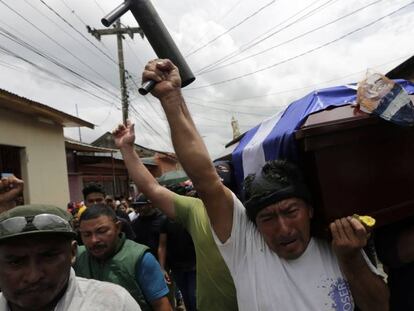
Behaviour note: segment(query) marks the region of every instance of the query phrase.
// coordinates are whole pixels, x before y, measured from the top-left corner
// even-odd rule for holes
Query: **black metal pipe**
[[[138,92],[142,95],[147,95],[154,87],[156,83],[154,80],[150,80],[143,82],[141,86],[138,90]]]
[[[126,0],[125,2],[121,4],[112,11],[105,16],[105,17],[101,19],[101,23],[106,27],[108,27],[119,18],[124,14],[130,9],[130,0]]]
[[[129,9],[134,16],[148,40],[157,56],[162,59],[167,58],[171,60],[178,68],[180,73],[182,83],[181,87],[185,87],[194,81],[195,77],[182,55],[152,4],[149,0],[129,0],[126,1],[116,9],[106,16],[106,21],[114,20],[122,15]],[[144,83],[139,90],[140,94],[144,95],[151,91],[155,84],[155,81]]]

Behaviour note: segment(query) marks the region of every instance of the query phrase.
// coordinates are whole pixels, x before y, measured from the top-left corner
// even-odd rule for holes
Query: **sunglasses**
[[[7,219],[0,222],[0,236],[9,235],[25,232],[28,231],[33,231],[37,230],[41,231],[46,230],[56,230],[68,232],[73,232],[72,228],[69,222],[61,217],[56,215],[43,213],[35,216],[18,216]]]

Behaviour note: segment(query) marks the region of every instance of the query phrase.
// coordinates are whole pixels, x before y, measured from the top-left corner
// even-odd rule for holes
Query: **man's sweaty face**
[[[70,273],[71,261],[74,255],[74,247],[68,238],[46,234],[48,235],[31,236],[15,238],[0,244],[0,286],[5,297],[14,310],[51,310],[53,301],[58,298],[67,285],[68,280]]]
[[[115,222],[111,217],[104,215],[95,218],[87,220],[82,220],[79,227],[81,235],[82,240],[90,254],[94,257],[98,259],[103,260],[111,256],[115,250],[119,237],[120,230],[121,224],[117,221]]]
[[[310,240],[310,220],[313,214],[313,210],[303,200],[296,198],[289,198],[268,206],[260,211],[257,215],[256,222],[258,229],[264,238],[268,246],[280,257],[286,259],[295,259],[301,256],[306,249]]]

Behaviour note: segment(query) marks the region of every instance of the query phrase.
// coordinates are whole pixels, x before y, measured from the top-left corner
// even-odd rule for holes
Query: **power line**
[[[221,18],[218,19],[218,23],[219,22],[223,20],[231,13],[235,11],[235,8],[244,0],[239,0],[224,13]]]
[[[135,51],[126,39],[125,41],[127,45],[134,55],[135,56],[135,60],[138,62],[139,66],[145,67],[144,66],[138,55],[137,55]]]
[[[68,9],[84,24],[86,28],[90,29],[88,25],[75,13],[75,10],[70,7],[66,3],[64,0],[61,0]],[[49,6],[48,7],[48,8],[62,19],[67,23],[69,23],[63,19],[60,15]],[[103,9],[98,3],[99,2],[95,1],[96,5],[100,8],[103,13],[105,13]],[[122,70],[124,71],[125,76],[130,75],[128,71],[126,69]],[[115,63],[118,69],[118,64],[115,60],[111,59],[113,63]],[[134,51],[130,46],[128,42],[126,41],[128,46],[131,48],[132,52],[136,55]],[[103,43],[101,40],[99,40],[104,47],[108,50],[109,50]],[[129,28],[129,27],[124,25],[121,23],[125,28]],[[43,4],[44,3],[46,6],[48,5],[43,2],[43,0],[41,0]],[[139,60],[138,56],[136,56],[138,60]],[[90,42],[88,38],[87,40],[89,42]],[[91,43],[95,46],[92,42]]]
[[[137,111],[133,105],[131,105],[131,111],[141,122],[140,124],[148,129],[149,129],[158,136],[160,140],[167,148],[168,149],[170,149],[170,145],[163,139],[164,136],[157,131],[146,119],[142,117],[138,111]],[[169,134],[168,137],[170,137]]]
[[[218,23],[226,18],[229,14],[230,13],[235,11],[235,8],[244,0],[238,0],[235,4],[228,9],[221,17],[215,20],[216,23]],[[198,42],[202,42],[209,32],[208,31],[203,34],[202,34],[198,40]],[[193,50],[196,45],[196,43],[192,44],[191,48],[189,48],[189,50]]]
[[[219,103],[223,105],[234,106],[230,104],[224,104],[230,102],[236,102],[240,107],[240,102],[243,101],[253,100],[261,98],[273,96],[277,95],[305,90],[310,88],[314,88],[318,86],[325,85],[332,82],[344,80],[344,79],[367,72],[365,69],[338,77],[316,83],[297,88],[283,90],[281,91],[259,95],[247,97],[227,99],[224,99],[220,101],[214,100],[209,100],[186,95],[186,97],[194,98],[201,101],[207,103],[211,102],[215,103]],[[372,68],[379,68],[390,64],[402,59],[406,59],[413,54],[410,53],[380,64],[369,66]],[[284,103],[283,105],[273,106],[274,107],[278,107],[285,106]],[[260,107],[255,104],[254,108]],[[248,107],[247,105],[243,107]]]
[[[72,14],[86,27],[88,26],[86,22],[78,15],[77,15],[75,10],[70,7],[65,1],[66,0],[61,0],[61,1]],[[101,41],[100,44],[109,52],[107,53],[111,53],[111,50],[106,46],[104,42]],[[111,58],[112,62],[117,62],[114,60],[114,56],[112,54]],[[97,47],[90,41],[91,44],[95,46],[98,50],[100,50],[99,47]],[[103,54],[105,56],[106,56],[104,52]],[[101,51],[100,51],[101,53],[103,52]]]
[[[187,100],[187,104],[196,105],[201,106],[205,108],[211,109],[228,112],[231,113],[244,114],[248,115],[265,116],[266,114],[257,113],[251,112],[246,112],[231,110],[223,108],[220,108],[209,105],[207,106],[199,103],[193,102],[188,102]],[[269,109],[271,108],[273,107],[269,107]]]
[[[64,18],[50,6],[45,2],[42,0],[39,1],[45,6],[59,18],[77,33],[80,35],[91,44],[96,48],[112,62],[117,66],[118,66],[117,62],[109,55],[97,46],[84,35],[79,31],[69,22]],[[0,0],[2,3],[3,1],[4,0]]]
[[[342,16],[331,21],[299,35],[295,37],[289,39],[283,42],[256,53],[232,62],[206,70],[197,75],[202,75],[206,73],[212,72],[229,66],[243,61],[262,54],[269,51],[284,45],[292,42],[307,35],[317,31],[333,24],[348,17],[360,12],[365,9],[376,4],[384,0],[377,0],[370,3],[349,13]]]
[[[97,127],[101,127],[108,119],[111,115],[111,113],[115,107],[117,110],[121,110],[121,108],[116,107],[116,106],[114,103],[113,106],[112,104],[110,108],[109,106],[108,112],[105,118],[99,123],[94,125]]]
[[[169,133],[167,129],[166,131],[165,124],[166,126],[166,120],[163,119],[156,115],[158,118],[154,118],[149,115],[149,111],[148,111],[143,107],[138,105],[136,106],[141,108],[139,112],[135,107],[136,112],[140,114],[146,120],[160,121],[162,123],[156,124],[151,124],[151,127],[154,128],[154,127],[158,128],[158,130],[154,130],[161,136],[165,136],[169,137]]]
[[[69,6],[65,1],[66,0],[61,0],[62,3],[67,7],[70,12],[71,10],[71,13],[75,15],[80,22],[86,26],[86,24],[81,17],[76,14],[75,10],[70,7]]]
[[[369,23],[365,25],[343,35],[333,40],[319,46],[297,55],[284,60],[251,72],[228,79],[204,85],[198,87],[188,88],[186,89],[187,91],[200,89],[209,87],[223,84],[253,75],[257,73],[265,71],[303,56],[306,55],[330,45],[343,39],[376,23],[398,12],[414,3],[410,1],[410,3],[400,8]]]
[[[111,92],[106,88],[87,78],[65,65],[55,58],[46,54],[28,43],[20,39],[6,30],[0,26],[0,35],[5,37],[22,46],[28,49],[43,58],[54,64],[62,69],[79,78],[83,80],[93,86],[101,90],[106,92],[111,95],[117,97],[117,95]]]
[[[20,45],[25,47],[38,55],[44,58],[53,63],[57,66],[80,78],[94,86],[99,88],[104,91],[110,93],[107,89],[90,80],[63,64],[58,60],[51,56],[47,56],[47,55],[25,41],[20,39],[3,28],[3,36],[15,42]],[[2,0],[0,2],[21,18],[32,26],[44,35],[50,40],[62,48],[68,50],[62,45],[26,18],[21,14],[12,8],[8,5]],[[112,93],[111,96],[117,96]]]
[[[197,70],[196,69],[196,74],[204,71],[222,63],[233,57],[238,55],[254,47],[277,34],[300,22],[304,21],[315,14],[320,10],[325,8],[329,5],[334,3],[339,0],[329,0],[323,3],[319,6],[313,9],[304,15],[299,17],[288,24],[273,32],[269,34],[268,33],[305,11],[321,0],[318,0],[313,2],[309,5],[302,9],[297,12],[281,22],[273,26],[269,29],[263,33],[255,37],[251,40],[243,45],[238,49],[234,50],[217,60]],[[263,39],[257,39],[263,36],[265,36]]]
[[[99,4],[96,0],[94,0],[94,1],[97,6],[101,11],[104,15],[106,14],[105,11]]]
[[[80,62],[80,63],[88,68],[109,84],[113,86],[112,82],[108,80],[107,79],[106,77],[97,71],[87,63],[85,62],[76,55],[55,40],[48,36],[48,38],[52,40],[62,48],[70,55]],[[58,27],[60,29],[70,36],[72,39],[76,40],[74,37],[69,34],[56,23],[52,20],[46,16],[35,7],[26,0],[25,0],[27,4]]]
[[[20,60],[25,62],[39,70],[51,76],[53,76],[62,81],[63,84],[70,87],[80,90],[88,94],[89,95],[99,99],[99,100],[103,101],[112,105],[114,103],[113,102],[99,96],[87,90],[82,87],[71,82],[66,80],[58,75],[54,72],[47,69],[27,59],[0,45],[0,51],[2,51],[8,55],[12,56]]]
[[[222,33],[209,41],[203,45],[187,54],[186,57],[188,57],[194,55],[194,54],[207,46],[221,37],[228,33],[242,24],[262,11],[271,5],[275,3],[275,0],[273,0],[271,1],[251,14],[235,25],[231,27],[227,30]]]
[[[75,10],[70,7],[65,1],[66,0],[61,0],[61,1],[72,14],[86,27],[88,26],[86,22],[78,15],[77,15]],[[101,45],[109,52],[107,53],[111,53],[111,51],[101,40]],[[112,61],[114,61],[114,57],[112,56],[111,55]],[[101,51],[100,51],[101,53],[103,52]],[[91,43],[93,44],[92,41]],[[98,49],[99,51],[99,48]]]
[[[62,27],[52,19],[45,14],[32,4],[31,4],[29,0],[25,0],[25,2],[45,18],[55,25],[57,27],[75,41],[79,44],[86,49],[88,49],[92,53],[97,56],[102,56],[102,55],[95,52],[91,47],[86,45],[78,39],[76,38],[70,33]],[[62,2],[66,5],[64,6],[67,6],[65,2]],[[107,59],[104,60],[107,61]]]

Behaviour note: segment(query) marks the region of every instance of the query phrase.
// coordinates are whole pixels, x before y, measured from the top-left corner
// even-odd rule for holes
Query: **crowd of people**
[[[0,310],[174,310],[176,301],[183,299],[186,311],[239,310],[244,311],[282,310],[286,311],[327,310],[414,310],[410,297],[410,275],[401,282],[403,271],[411,271],[414,258],[413,227],[410,222],[401,228],[383,228],[376,238],[378,252],[389,273],[389,285],[364,251],[371,232],[355,217],[340,218],[330,224],[331,241],[320,239],[311,234],[311,225],[314,214],[312,197],[299,169],[293,164],[283,160],[269,161],[260,172],[246,177],[242,194],[238,196],[232,180],[230,163],[213,163],[190,115],[181,92],[181,81],[177,67],[168,60],[155,60],[148,63],[143,74],[143,81],[156,80],[152,94],[159,99],[171,129],[171,137],[177,157],[193,183],[195,191],[162,187],[144,165],[134,150],[135,132],[133,123],[121,124],[113,131],[115,143],[121,152],[130,177],[142,194],[129,205],[118,203],[97,184],[86,185],[83,191],[85,205],[72,210],[75,216],[57,207],[42,205],[14,205],[23,188],[23,182],[13,176],[3,179],[0,185]],[[407,296],[402,295],[395,288],[400,288]]]

